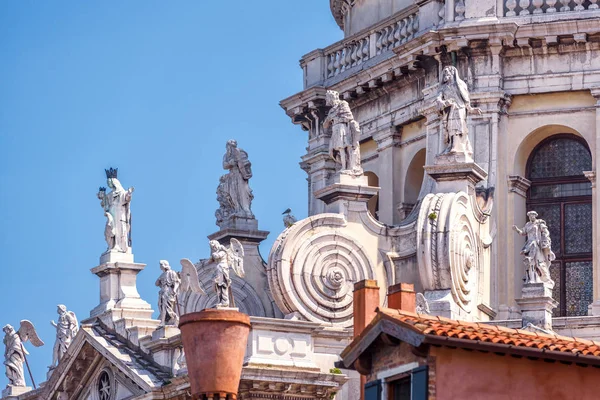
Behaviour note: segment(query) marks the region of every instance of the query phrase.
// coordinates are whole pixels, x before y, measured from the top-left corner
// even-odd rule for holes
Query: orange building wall
[[[558,362],[551,363],[540,360],[535,361],[524,358],[516,358],[507,355],[503,356],[459,349],[439,348],[432,347],[429,354],[435,358],[435,369],[430,371],[430,381],[433,377],[435,384],[435,394],[430,392],[431,397],[440,400],[471,399],[499,400],[572,399],[582,400],[593,399],[600,399],[600,369],[592,367],[582,367],[562,364]]]

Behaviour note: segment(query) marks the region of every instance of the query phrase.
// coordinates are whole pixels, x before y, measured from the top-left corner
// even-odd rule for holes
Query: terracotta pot
[[[206,309],[202,311],[183,315],[180,320],[179,326],[185,353],[192,394],[196,398],[201,398],[203,394],[222,393],[237,395],[248,337],[251,325],[249,316],[239,312],[231,310]]]

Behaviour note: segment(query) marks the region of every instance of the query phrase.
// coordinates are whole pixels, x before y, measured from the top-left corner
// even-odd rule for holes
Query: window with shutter
[[[381,397],[381,390],[382,386],[381,384],[381,380],[377,380],[377,381],[370,382],[366,384],[365,385],[365,400],[382,400]]]
[[[412,371],[412,391],[411,400],[427,400],[428,396],[428,371],[427,366],[423,366],[417,368]]]

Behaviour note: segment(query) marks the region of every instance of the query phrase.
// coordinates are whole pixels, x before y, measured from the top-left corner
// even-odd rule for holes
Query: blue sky
[[[18,325],[21,318],[33,321],[46,345],[38,350],[27,344],[36,383],[44,381],[54,342],[54,330],[49,321],[57,318],[56,304],[65,304],[83,320],[99,300],[98,278],[90,273],[104,250],[104,218],[95,192],[105,183],[104,168],[117,167],[122,184],[136,187],[132,204],[133,226],[133,250],[136,262],[149,264],[137,279],[139,292],[156,310],[158,259],[169,259],[174,266],[182,256],[195,260],[208,256],[208,235],[215,232],[216,189],[227,139],[234,138],[249,153],[254,175],[250,183],[255,195],[253,209],[261,229],[272,232],[260,248],[264,258],[282,228],[281,212],[290,206],[299,219],[307,215],[306,175],[298,166],[308,136],[288,119],[278,102],[302,89],[302,73],[297,62],[303,54],[343,38],[331,15],[328,0],[194,1],[7,1],[0,2],[0,169],[2,224],[0,234],[3,277],[0,283],[0,324]],[[2,373],[0,388],[8,382]]]

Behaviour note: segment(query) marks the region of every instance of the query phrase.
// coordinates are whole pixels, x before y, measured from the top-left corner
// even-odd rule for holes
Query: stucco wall
[[[436,400],[473,399],[499,400],[520,399],[575,399],[582,400],[598,398],[597,384],[600,379],[600,370],[595,368],[544,362],[540,360],[534,361],[524,358],[516,358],[509,356],[501,356],[489,353],[471,352],[459,349],[439,348],[431,348],[436,364]]]

